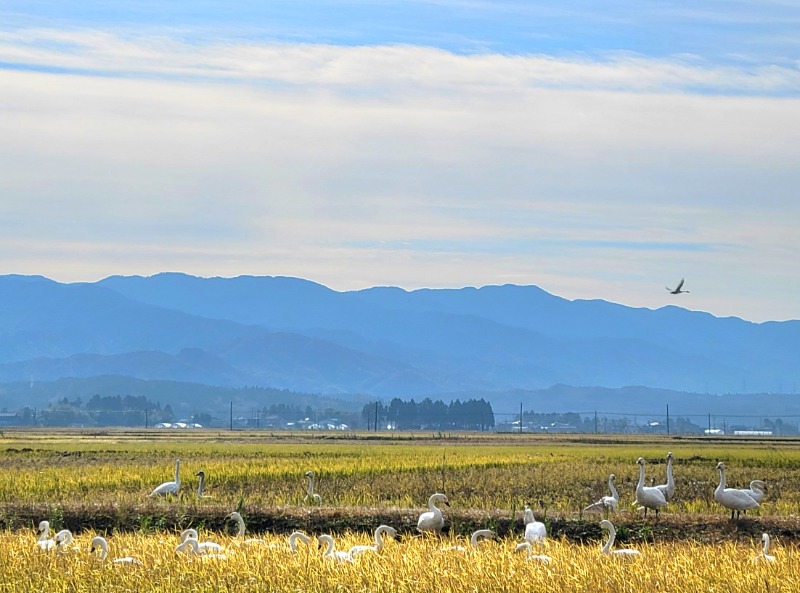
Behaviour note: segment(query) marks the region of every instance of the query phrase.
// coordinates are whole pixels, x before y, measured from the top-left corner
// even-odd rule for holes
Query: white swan
[[[100,551],[99,560],[105,560],[108,555],[108,542],[103,536],[96,536],[92,539],[91,544],[90,553],[94,553],[98,548]],[[141,565],[141,562],[135,558],[131,557],[114,558],[113,563],[118,564],[130,564]]]
[[[54,540],[59,550],[67,549],[70,544],[74,541],[73,535],[69,529],[63,529],[54,536]]]
[[[765,495],[763,489],[766,485],[764,481],[760,480],[754,480],[750,482],[750,489],[743,489],[741,490],[747,494],[757,502],[761,503]]]
[[[43,550],[49,550],[53,549],[58,545],[54,538],[48,539],[50,528],[49,521],[44,520],[39,523],[38,528],[39,537],[37,541],[37,546]]]
[[[753,559],[757,560],[769,562],[776,562],[776,556],[768,554],[770,545],[770,537],[767,533],[763,533],[762,536],[763,548],[761,553]]]
[[[437,502],[441,502],[447,506],[449,505],[446,495],[439,493],[435,493],[429,497],[428,504],[429,511],[423,513],[419,515],[417,526],[418,531],[423,532],[429,532],[440,533],[444,525],[444,518],[440,509],[436,505]]]
[[[296,532],[291,533],[288,539],[289,549],[292,554],[296,554],[298,551],[298,547],[297,540],[301,541],[306,545],[310,544],[311,540],[307,535],[298,531],[294,531]]]
[[[335,543],[332,536],[323,534],[318,537],[318,543],[327,545],[323,553],[323,558],[343,562],[352,562],[353,559],[349,552],[335,550]]]
[[[720,474],[720,482],[714,492],[714,497],[715,501],[724,507],[731,510],[731,520],[733,520],[735,512],[737,519],[742,511],[759,508],[759,503],[743,490],[726,487],[725,466],[723,462],[719,462],[716,467]]]
[[[193,528],[189,528],[182,531],[179,537],[181,543],[186,541],[188,539],[193,539],[198,540],[199,535],[197,531]]]
[[[189,537],[175,547],[175,553],[180,553],[189,550],[191,554],[202,559],[219,560],[224,560],[228,558],[225,554],[213,552],[211,553],[204,553],[201,551],[200,544],[195,538]]]
[[[611,496],[602,496],[599,500],[584,508],[583,511],[604,511],[607,515],[609,511],[616,511],[619,500],[619,495],[614,484],[615,476],[614,474],[610,474],[608,481],[608,485],[611,492]]]
[[[481,543],[487,539],[492,539],[496,536],[493,531],[488,529],[480,529],[472,533],[470,540],[470,547],[474,549],[478,549]],[[468,549],[460,545],[459,545],[442,548],[442,551],[454,551],[463,552]]]
[[[670,503],[674,495],[675,486],[674,482],[672,465],[673,463],[673,454],[669,451],[666,458],[667,460],[667,466],[666,470],[667,474],[667,480],[666,484],[659,485],[655,486],[664,494],[665,500]]]
[[[237,524],[237,530],[236,537],[244,538],[246,531],[246,526],[243,518],[239,512],[235,511],[226,516],[226,520],[234,520]]]
[[[304,498],[304,502],[310,502],[314,504],[322,504],[322,499],[320,495],[314,492],[315,485],[316,479],[314,474],[312,471],[308,471],[304,474],[309,480],[307,488],[307,493]]]
[[[195,529],[190,528],[183,531],[180,536],[181,543],[184,543],[190,539],[193,539],[198,542],[198,550],[202,553],[220,553],[224,548],[220,544],[210,541],[199,542],[198,533]]]
[[[170,494],[175,495],[179,494],[181,484],[180,479],[179,472],[181,461],[178,459],[175,466],[174,481],[165,482],[156,487],[149,496],[151,497],[156,496],[165,496]]]
[[[641,553],[635,549],[622,549],[612,550],[616,535],[616,531],[614,525],[608,520],[603,519],[600,524],[601,529],[609,530],[608,539],[601,549],[601,553],[604,555],[611,555],[620,558],[631,558],[641,556]]]
[[[546,527],[544,523],[536,521],[535,516],[533,512],[527,504],[524,511],[525,533],[525,540],[533,543],[544,544],[546,539]]]
[[[395,529],[387,525],[380,525],[374,532],[375,545],[357,545],[350,548],[349,552],[352,557],[367,552],[373,552],[377,553],[381,551],[384,545],[384,536],[395,538],[397,534]]]
[[[645,477],[645,461],[641,456],[637,461],[639,468],[639,478],[636,489],[635,501],[644,509],[646,517],[648,509],[654,510],[658,516],[660,508],[666,505],[667,501],[664,495],[660,489],[656,487],[644,485]]]
[[[202,469],[195,474],[198,478],[199,476],[199,481],[196,495],[199,500],[207,499],[211,499],[215,498],[211,495],[205,494],[205,473]]]
[[[488,539],[492,539],[496,536],[493,531],[488,529],[481,529],[477,530],[471,535],[470,542],[471,547],[478,548],[480,543]]]
[[[528,540],[520,543],[516,544],[515,553],[527,552],[526,556],[526,560],[547,564],[552,560],[550,556],[543,554],[534,554],[532,544]]]
[[[241,542],[247,545],[267,544],[265,540],[257,538],[250,538],[244,539],[246,531],[245,521],[239,512],[235,511],[226,516],[226,520],[234,520],[237,524],[237,530],[236,537],[241,538]]]

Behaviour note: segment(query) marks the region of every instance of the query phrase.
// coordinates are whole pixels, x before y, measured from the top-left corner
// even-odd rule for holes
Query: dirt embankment
[[[131,531],[177,531],[191,526],[231,534],[235,533],[235,525],[224,518],[231,509],[211,507],[184,508],[166,505],[150,505],[139,508],[121,508],[111,505],[17,505],[6,503],[0,507],[0,527],[7,529],[33,529],[45,518],[57,529],[67,528],[76,533],[91,529],[98,532]],[[617,528],[617,539],[622,542],[688,540],[710,543],[726,540],[758,540],[764,531],[789,543],[800,544],[800,517],[749,517],[734,521],[715,515],[662,514],[659,518],[645,518],[631,513],[618,513],[610,518]],[[296,530],[312,533],[340,533],[348,530],[372,533],[378,524],[393,525],[402,538],[416,534],[416,522],[419,510],[321,507],[277,507],[273,508],[243,508],[242,513],[246,518],[248,534],[275,533],[284,535]],[[524,526],[520,518],[512,520],[508,511],[453,511],[445,513],[446,523],[445,532],[465,535],[482,528],[493,529],[499,537],[515,536],[522,537]],[[595,517],[554,517],[547,520],[549,537],[579,543],[596,542],[604,537],[599,527],[600,514]]]

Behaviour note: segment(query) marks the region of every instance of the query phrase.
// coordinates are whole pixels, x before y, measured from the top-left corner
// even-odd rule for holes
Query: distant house
[[[348,430],[349,428],[347,424],[342,423],[335,419],[324,421],[318,423],[313,423],[306,425],[305,429],[312,430]]]
[[[19,418],[16,412],[0,412],[0,426],[13,426],[19,424]]]
[[[496,428],[498,432],[529,432],[532,428],[526,423],[522,423],[522,429],[520,429],[520,423],[519,419],[514,421],[503,422],[497,424]]]
[[[635,427],[638,428],[637,432],[644,433],[666,433],[666,424],[659,421],[654,420],[646,423],[643,426]]]
[[[168,429],[166,428],[179,429],[192,429],[203,428],[201,424],[188,422],[182,422],[170,423],[162,422],[154,425],[155,428],[161,428]]]
[[[547,426],[542,426],[541,429],[543,432],[558,433],[577,433],[578,429],[576,426],[564,423],[558,422],[554,422]]]

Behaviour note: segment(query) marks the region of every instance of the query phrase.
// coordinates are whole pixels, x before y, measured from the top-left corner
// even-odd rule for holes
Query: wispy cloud
[[[653,91],[696,92],[731,94],[797,95],[800,84],[800,68],[773,65],[744,67],[713,65],[692,57],[656,59],[628,53],[607,54],[599,57],[574,56],[570,58],[541,55],[508,55],[489,53],[462,55],[434,48],[414,46],[369,46],[347,47],[333,45],[217,43],[198,45],[161,37],[124,37],[97,31],[68,32],[52,30],[29,30],[0,33],[0,65],[7,68],[121,77],[167,78],[171,80],[236,82],[253,85],[280,86],[284,85],[323,87],[351,92],[356,89],[384,92],[413,89],[445,92],[465,89],[496,93],[535,88],[599,89],[649,92]]]
[[[800,80],[796,66],[741,60],[731,66],[696,56],[655,57],[635,52],[461,52],[422,45],[379,43],[346,45],[222,39],[202,43],[184,36],[115,30],[39,28],[0,32],[0,193],[0,214],[7,225],[0,243],[0,271],[38,272],[66,280],[84,280],[115,273],[153,273],[171,268],[201,275],[282,274],[308,277],[341,289],[394,283],[408,288],[529,281],[569,297],[601,297],[637,305],[662,305],[664,279],[691,278],[696,307],[758,319],[797,316],[798,286],[788,270],[800,246],[800,205],[795,196],[800,183]],[[745,271],[756,278],[754,292],[737,299],[735,288]]]

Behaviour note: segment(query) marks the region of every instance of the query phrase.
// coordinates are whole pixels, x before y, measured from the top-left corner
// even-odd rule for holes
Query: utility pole
[[[594,431],[596,435],[598,432],[598,417],[597,412],[595,409],[594,416]]]
[[[521,434],[523,431],[523,405],[524,404],[520,403],[519,425],[519,433]]]
[[[667,403],[666,408],[666,420],[667,434],[669,437],[670,433],[670,423],[669,410],[669,406]]]
[[[230,405],[229,419],[230,425],[230,429],[232,432],[233,428],[233,403],[231,400]]]
[[[144,411],[145,413],[145,429],[149,428],[148,427],[148,410],[146,407]]]
[[[378,408],[379,402],[375,401],[375,420],[374,424],[375,432],[379,431],[378,430]]]

